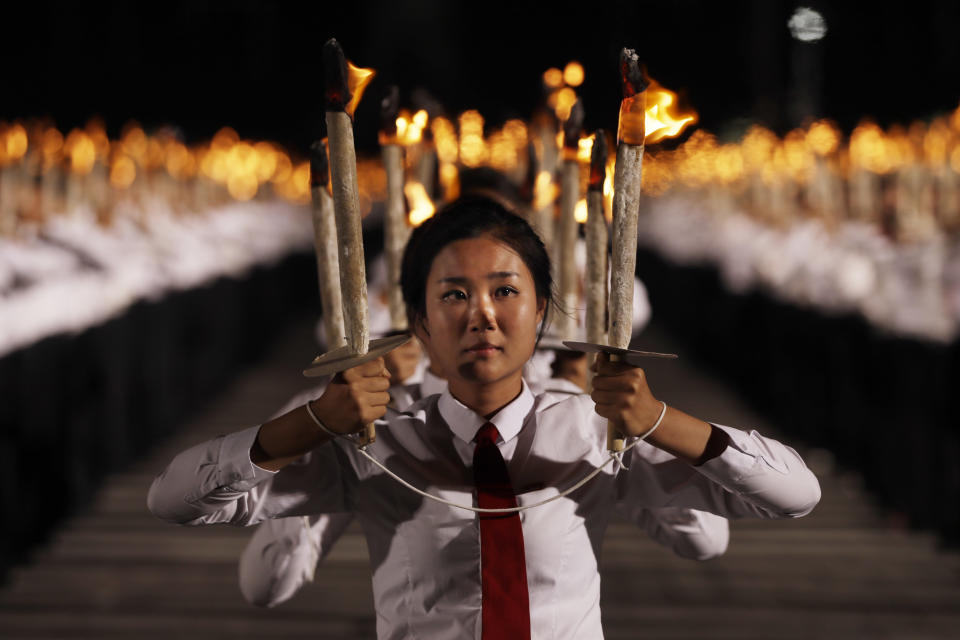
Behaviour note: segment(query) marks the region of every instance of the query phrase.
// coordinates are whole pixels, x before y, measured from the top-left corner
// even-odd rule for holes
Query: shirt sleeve
[[[699,466],[693,466],[642,441],[628,452],[628,471],[621,471],[618,478],[618,501],[658,507],[683,507],[706,511],[725,517],[791,518],[806,515],[815,507],[821,496],[819,483],[797,452],[776,440],[765,437],[754,431],[747,432],[720,425],[713,425],[727,433],[731,439],[723,453]]]
[[[621,513],[631,521],[642,527],[655,542],[669,549],[679,557],[695,560],[705,560],[719,556],[726,552],[729,541],[729,524],[726,518],[706,512],[679,507],[646,508],[634,506],[630,509],[621,509]]]
[[[271,518],[315,513],[342,512],[350,510],[347,489],[352,468],[345,453],[337,443],[326,443],[278,472],[271,472],[257,466],[250,460],[250,451],[259,430],[258,426],[216,438],[181,452],[152,483],[147,500],[149,510],[160,519],[173,523],[194,525],[218,523],[249,525]]]
[[[353,520],[353,513],[336,513],[310,516],[282,518],[265,521],[259,526],[242,553],[239,568],[239,582],[244,598],[252,604],[264,607],[272,607],[289,599],[306,583],[312,581],[317,566],[327,555],[335,543]]]

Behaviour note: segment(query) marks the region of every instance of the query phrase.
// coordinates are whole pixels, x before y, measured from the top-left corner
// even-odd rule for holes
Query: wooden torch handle
[[[375,425],[373,422],[366,424],[363,431],[358,433],[359,437],[356,444],[361,447],[371,444],[376,441],[376,432]]]
[[[608,421],[607,442],[608,451],[613,452],[617,452],[622,451],[625,447],[625,442],[626,436],[614,425],[612,421]],[[609,358],[611,362],[617,362],[621,361],[621,357],[616,354],[608,354]]]

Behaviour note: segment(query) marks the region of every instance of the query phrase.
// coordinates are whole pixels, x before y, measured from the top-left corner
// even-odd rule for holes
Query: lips
[[[466,349],[467,352],[479,355],[489,355],[501,350],[501,348],[491,343],[478,343]]]

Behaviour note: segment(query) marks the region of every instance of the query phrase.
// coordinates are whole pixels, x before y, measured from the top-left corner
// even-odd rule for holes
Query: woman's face
[[[437,361],[450,383],[452,392],[461,384],[480,386],[515,379],[519,383],[523,366],[533,353],[539,326],[545,310],[545,302],[538,302],[533,277],[521,257],[506,245],[489,235],[455,241],[441,250],[433,261],[426,283],[426,313],[423,325],[416,328],[416,334],[424,342],[431,360]]]

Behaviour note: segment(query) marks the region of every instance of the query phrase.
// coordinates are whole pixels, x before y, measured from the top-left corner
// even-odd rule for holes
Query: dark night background
[[[48,115],[62,129],[82,124],[93,114],[103,117],[112,136],[131,118],[148,127],[166,123],[179,124],[188,139],[207,139],[222,125],[234,126],[243,137],[275,140],[303,150],[319,132],[322,112],[320,49],[326,38],[336,36],[353,62],[379,71],[358,112],[358,145],[371,151],[376,145],[377,102],[388,82],[400,85],[407,105],[413,88],[427,88],[453,116],[466,108],[478,108],[493,126],[512,116],[528,117],[540,97],[540,73],[576,58],[586,67],[586,83],[579,89],[587,109],[587,127],[615,127],[618,107],[617,54],[621,46],[635,47],[652,75],[667,87],[681,92],[701,115],[701,126],[722,135],[736,135],[748,121],[760,121],[782,133],[798,123],[804,112],[835,119],[847,133],[865,115],[885,124],[908,121],[956,109],[960,95],[960,4],[952,0],[919,0],[887,4],[868,2],[796,2],[787,0],[547,2],[455,2],[447,0],[287,3],[245,0],[231,2],[172,0],[168,2],[64,3],[35,2],[7,4],[0,12],[0,119]],[[811,5],[825,15],[829,33],[818,45],[792,40],[785,24],[794,8]]]

